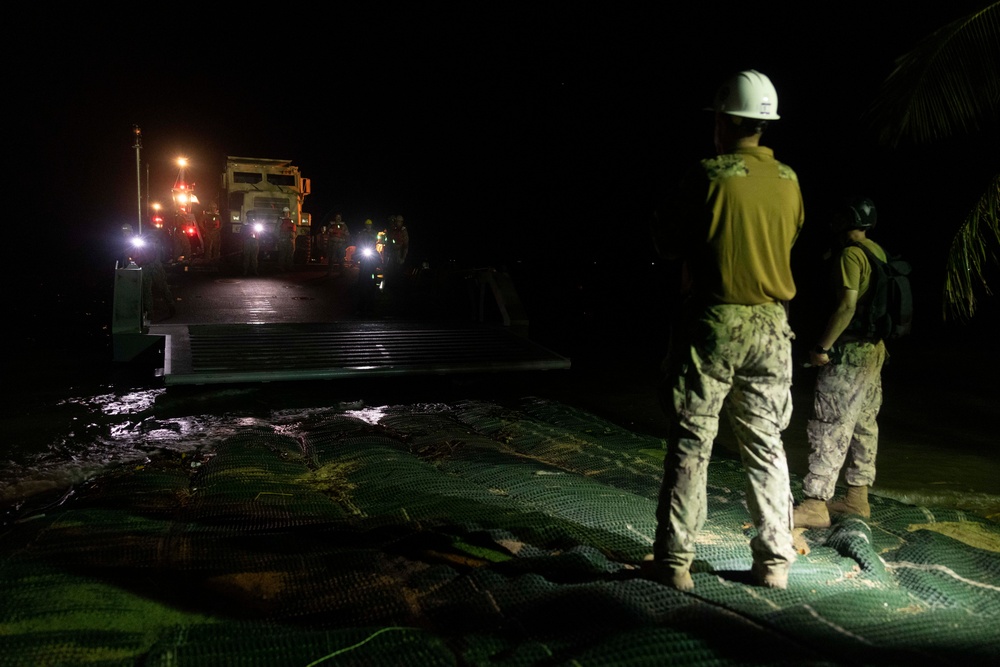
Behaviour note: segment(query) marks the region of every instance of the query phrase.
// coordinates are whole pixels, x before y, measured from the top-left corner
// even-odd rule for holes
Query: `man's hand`
[[[824,366],[832,362],[828,353],[820,353],[818,350],[814,349],[810,351],[810,366]]]

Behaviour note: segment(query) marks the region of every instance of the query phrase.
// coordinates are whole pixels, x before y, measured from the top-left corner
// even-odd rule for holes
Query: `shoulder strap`
[[[865,254],[869,261],[875,263],[875,265],[885,266],[887,263],[878,258],[869,248],[860,242],[855,241],[850,244],[861,249]]]
[[[868,248],[859,242],[854,241],[849,244],[862,250],[871,267],[871,279],[869,289],[864,300],[859,302],[858,307],[846,330],[862,337],[873,337],[877,328],[876,322],[878,310],[885,307],[885,301],[884,291],[881,295],[879,290],[885,290],[885,277],[887,273],[886,263],[881,260]]]

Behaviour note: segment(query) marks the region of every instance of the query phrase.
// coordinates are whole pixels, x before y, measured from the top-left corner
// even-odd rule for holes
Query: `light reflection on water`
[[[164,388],[114,392],[103,387],[91,394],[82,393],[51,402],[48,406],[4,418],[3,424],[10,437],[3,451],[3,464],[0,470],[0,505],[9,509],[47,501],[112,467],[124,464],[141,464],[158,455],[173,454],[196,457],[211,456],[219,442],[249,428],[265,428],[300,441],[306,432],[330,420],[351,418],[373,425],[385,424],[384,419],[402,410],[408,413],[439,412],[447,406],[440,403],[409,403],[399,406],[367,405],[362,401],[325,401],[322,395],[308,396],[277,392],[282,400],[274,400],[275,393],[260,389],[216,389],[170,397]],[[873,488],[873,493],[911,504],[959,508],[1000,521],[1000,494],[923,485],[919,488],[895,487],[891,485]],[[290,399],[293,407],[281,404]]]
[[[85,397],[76,397],[57,402],[56,405],[81,405],[100,410],[103,415],[134,415],[144,412],[153,408],[157,397],[163,393],[164,389],[150,389],[131,392],[119,396],[111,393]]]
[[[372,425],[377,425],[386,414],[386,407],[382,405],[382,407],[353,410],[348,410],[345,414],[355,417]]]
[[[209,448],[238,427],[212,416],[160,418],[154,415],[156,400],[164,393],[164,389],[144,389],[120,394],[106,393],[73,396],[58,400],[40,414],[30,411],[6,418],[5,423],[16,435],[16,441],[6,448],[7,459],[0,475],[0,503],[10,505],[39,494],[57,491],[83,482],[111,466],[148,460],[153,455],[166,451],[182,453]]]
[[[140,464],[165,453],[210,455],[218,443],[247,428],[264,427],[293,438],[301,438],[304,424],[320,422],[331,416],[346,415],[376,426],[385,414],[387,407],[367,406],[361,401],[304,405],[279,410],[262,404],[271,402],[256,389],[222,388],[169,400],[165,388],[144,388],[116,393],[96,386],[93,394],[79,393],[52,401],[45,406],[4,417],[3,422],[14,441],[4,447],[4,464],[0,470],[0,505],[16,508],[38,496],[48,499],[115,466],[126,464]]]

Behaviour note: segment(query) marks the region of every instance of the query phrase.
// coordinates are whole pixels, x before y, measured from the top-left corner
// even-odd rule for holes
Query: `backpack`
[[[847,329],[851,333],[860,337],[875,340],[896,339],[907,335],[911,332],[913,309],[912,293],[909,276],[911,269],[910,263],[897,255],[889,255],[884,263],[861,243],[852,243],[863,250],[869,261],[872,271],[869,291],[870,297],[865,305],[859,308]]]

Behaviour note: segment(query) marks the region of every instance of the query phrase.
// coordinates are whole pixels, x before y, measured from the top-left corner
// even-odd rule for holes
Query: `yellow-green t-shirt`
[[[703,160],[682,184],[673,210],[665,212],[673,229],[672,241],[680,245],[678,254],[688,261],[696,292],[708,302],[752,305],[792,299],[796,292],[790,261],[791,249],[804,223],[804,206],[796,174],[791,168],[776,160],[770,148],[759,146],[738,149],[734,152]]]
[[[855,246],[851,245],[844,248],[840,256],[837,292],[841,288],[856,290],[860,300],[868,292],[872,270],[870,263],[863,250]],[[878,258],[884,262],[887,258],[884,249],[872,240],[866,238],[859,241]]]

